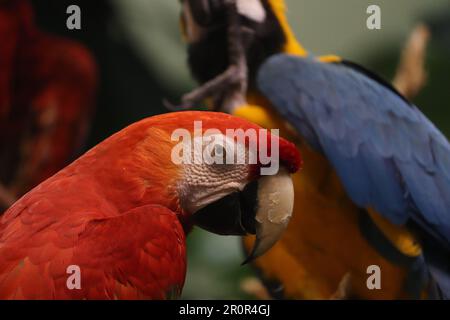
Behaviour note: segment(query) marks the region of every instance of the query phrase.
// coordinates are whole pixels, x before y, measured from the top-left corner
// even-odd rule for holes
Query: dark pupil
[[[222,146],[218,145],[216,145],[215,148],[215,154],[219,156],[223,156],[225,152],[224,153],[224,148]]]

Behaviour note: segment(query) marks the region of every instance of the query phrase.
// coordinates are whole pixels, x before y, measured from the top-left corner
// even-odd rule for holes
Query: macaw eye
[[[223,147],[225,146],[218,144],[217,144],[213,147],[211,156],[215,159],[216,159],[216,164],[226,164],[227,155],[226,148]]]

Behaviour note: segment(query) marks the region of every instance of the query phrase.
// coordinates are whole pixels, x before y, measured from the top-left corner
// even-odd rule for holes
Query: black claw
[[[253,254],[250,254],[241,264],[241,266],[247,265],[249,263],[253,262],[253,261],[255,258]]]
[[[256,241],[251,252],[247,257],[241,264],[241,266],[243,266],[249,263],[254,261],[257,257],[256,255],[255,257],[255,253],[257,246],[258,248],[258,240],[254,240]]]
[[[180,109],[169,101],[169,100],[164,98],[162,101],[163,104],[165,108],[169,110],[170,111],[177,111]]]
[[[189,106],[176,105],[172,103],[169,100],[165,99],[164,98],[162,102],[166,109],[168,109],[170,111],[181,111],[186,110],[192,108]]]

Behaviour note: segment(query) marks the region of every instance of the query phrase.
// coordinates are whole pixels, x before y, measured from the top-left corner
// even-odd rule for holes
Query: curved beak
[[[222,235],[241,235],[256,234],[256,240],[253,248],[243,265],[262,255],[270,249],[277,241],[281,237],[283,232],[287,227],[293,212],[294,198],[294,192],[293,183],[289,173],[284,168],[280,168],[278,174],[273,176],[264,176],[259,179],[248,184],[242,192],[235,192],[211,204],[200,210],[193,215],[193,222],[200,227],[211,232]]]
[[[258,206],[255,219],[256,223],[256,240],[253,248],[250,254],[242,264],[248,263],[267,252],[281,237],[287,227],[293,212],[294,200],[294,191],[292,179],[289,173],[281,167],[279,173],[274,176],[267,176],[263,177],[259,180],[257,198],[258,196]]]

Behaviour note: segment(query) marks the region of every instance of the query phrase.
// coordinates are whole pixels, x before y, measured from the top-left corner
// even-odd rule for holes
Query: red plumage
[[[12,194],[18,197],[68,164],[79,150],[85,137],[93,107],[96,78],[95,64],[89,52],[81,44],[41,32],[34,24],[31,6],[27,0],[0,0],[0,35],[2,42],[0,49],[0,182]]]
[[[203,130],[214,128],[221,130],[259,128],[245,120],[221,113],[197,112],[184,112],[167,114],[146,119],[128,127],[104,141],[67,167],[26,194],[9,209],[0,220],[0,299],[69,299],[111,299],[162,298],[178,296],[183,286],[186,268],[185,251],[185,234],[190,228],[189,214],[182,209],[177,188],[184,178],[183,167],[172,162],[171,155],[175,142],[171,140],[171,134],[175,129],[184,128],[192,132],[195,119],[203,122]],[[81,290],[69,290],[66,285],[67,276],[66,270],[69,265],[78,265],[81,271]],[[296,146],[280,138],[281,154],[293,154]],[[280,158],[282,162],[293,168],[298,162],[299,157],[297,153],[293,158]]]

